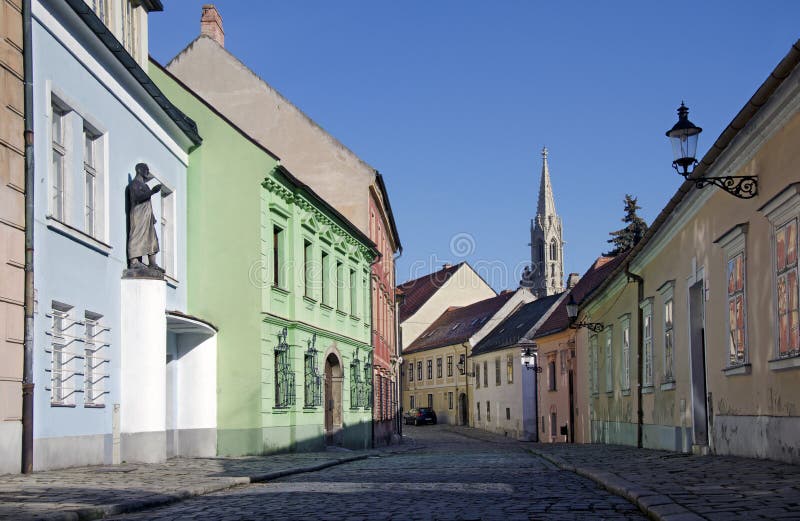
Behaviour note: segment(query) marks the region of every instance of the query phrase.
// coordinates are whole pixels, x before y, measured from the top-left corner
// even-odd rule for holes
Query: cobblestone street
[[[239,519],[450,519],[512,520],[645,519],[638,509],[626,500],[608,492],[586,478],[558,469],[549,462],[526,451],[526,445],[513,442],[496,443],[464,436],[440,426],[414,428],[407,426],[405,434],[414,439],[420,449],[385,457],[373,457],[316,472],[296,475],[265,483],[248,485],[195,498],[163,508],[122,516],[118,520],[170,520],[193,519],[230,520]]]

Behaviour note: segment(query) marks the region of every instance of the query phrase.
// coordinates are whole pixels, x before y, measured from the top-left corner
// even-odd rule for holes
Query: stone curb
[[[607,490],[626,499],[635,505],[650,518],[656,521],[706,521],[704,518],[686,508],[664,495],[642,486],[628,481],[610,472],[595,468],[575,466],[558,457],[533,448],[529,448],[530,452],[550,462],[560,469],[570,471],[587,478],[597,483]]]
[[[338,465],[361,460],[376,456],[400,454],[415,449],[413,447],[403,449],[381,450],[373,450],[365,454],[358,454],[316,464],[302,467],[291,468],[249,476],[224,478],[218,483],[203,486],[189,487],[170,494],[156,495],[142,499],[126,501],[120,503],[81,508],[64,511],[40,514],[36,519],[42,521],[80,521],[101,519],[108,516],[130,513],[165,506],[188,499],[246,484],[265,482],[292,475],[305,473],[314,472]]]

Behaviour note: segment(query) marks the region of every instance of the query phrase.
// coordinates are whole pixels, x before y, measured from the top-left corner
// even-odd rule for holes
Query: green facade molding
[[[319,450],[327,443],[363,449],[371,445],[372,412],[368,401],[351,402],[371,382],[354,381],[349,367],[357,358],[362,365],[372,357],[370,267],[378,255],[375,245],[334,209],[280,165],[277,157],[242,131],[152,60],[149,73],[154,82],[180,110],[196,122],[204,143],[190,152],[187,182],[187,266],[188,312],[203,317],[218,326],[217,405],[217,447],[219,456],[239,456],[298,450]],[[306,393],[314,387],[308,377],[308,344],[313,338],[316,352],[313,366],[318,370],[321,399],[306,401]]]

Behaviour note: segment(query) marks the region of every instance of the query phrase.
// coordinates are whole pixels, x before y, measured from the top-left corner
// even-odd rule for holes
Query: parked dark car
[[[413,408],[404,414],[404,423],[407,424],[421,425],[427,423],[436,425],[437,421],[437,418],[435,413],[432,408],[426,407],[422,407],[420,408]]]

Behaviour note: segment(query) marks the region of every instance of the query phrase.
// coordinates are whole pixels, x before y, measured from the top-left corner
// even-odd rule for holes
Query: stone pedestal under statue
[[[120,329],[121,343],[120,427],[121,459],[127,462],[160,462],[166,460],[166,373],[165,369],[166,351],[166,284],[162,276],[131,278],[131,270],[127,270],[121,281],[121,325]]]

